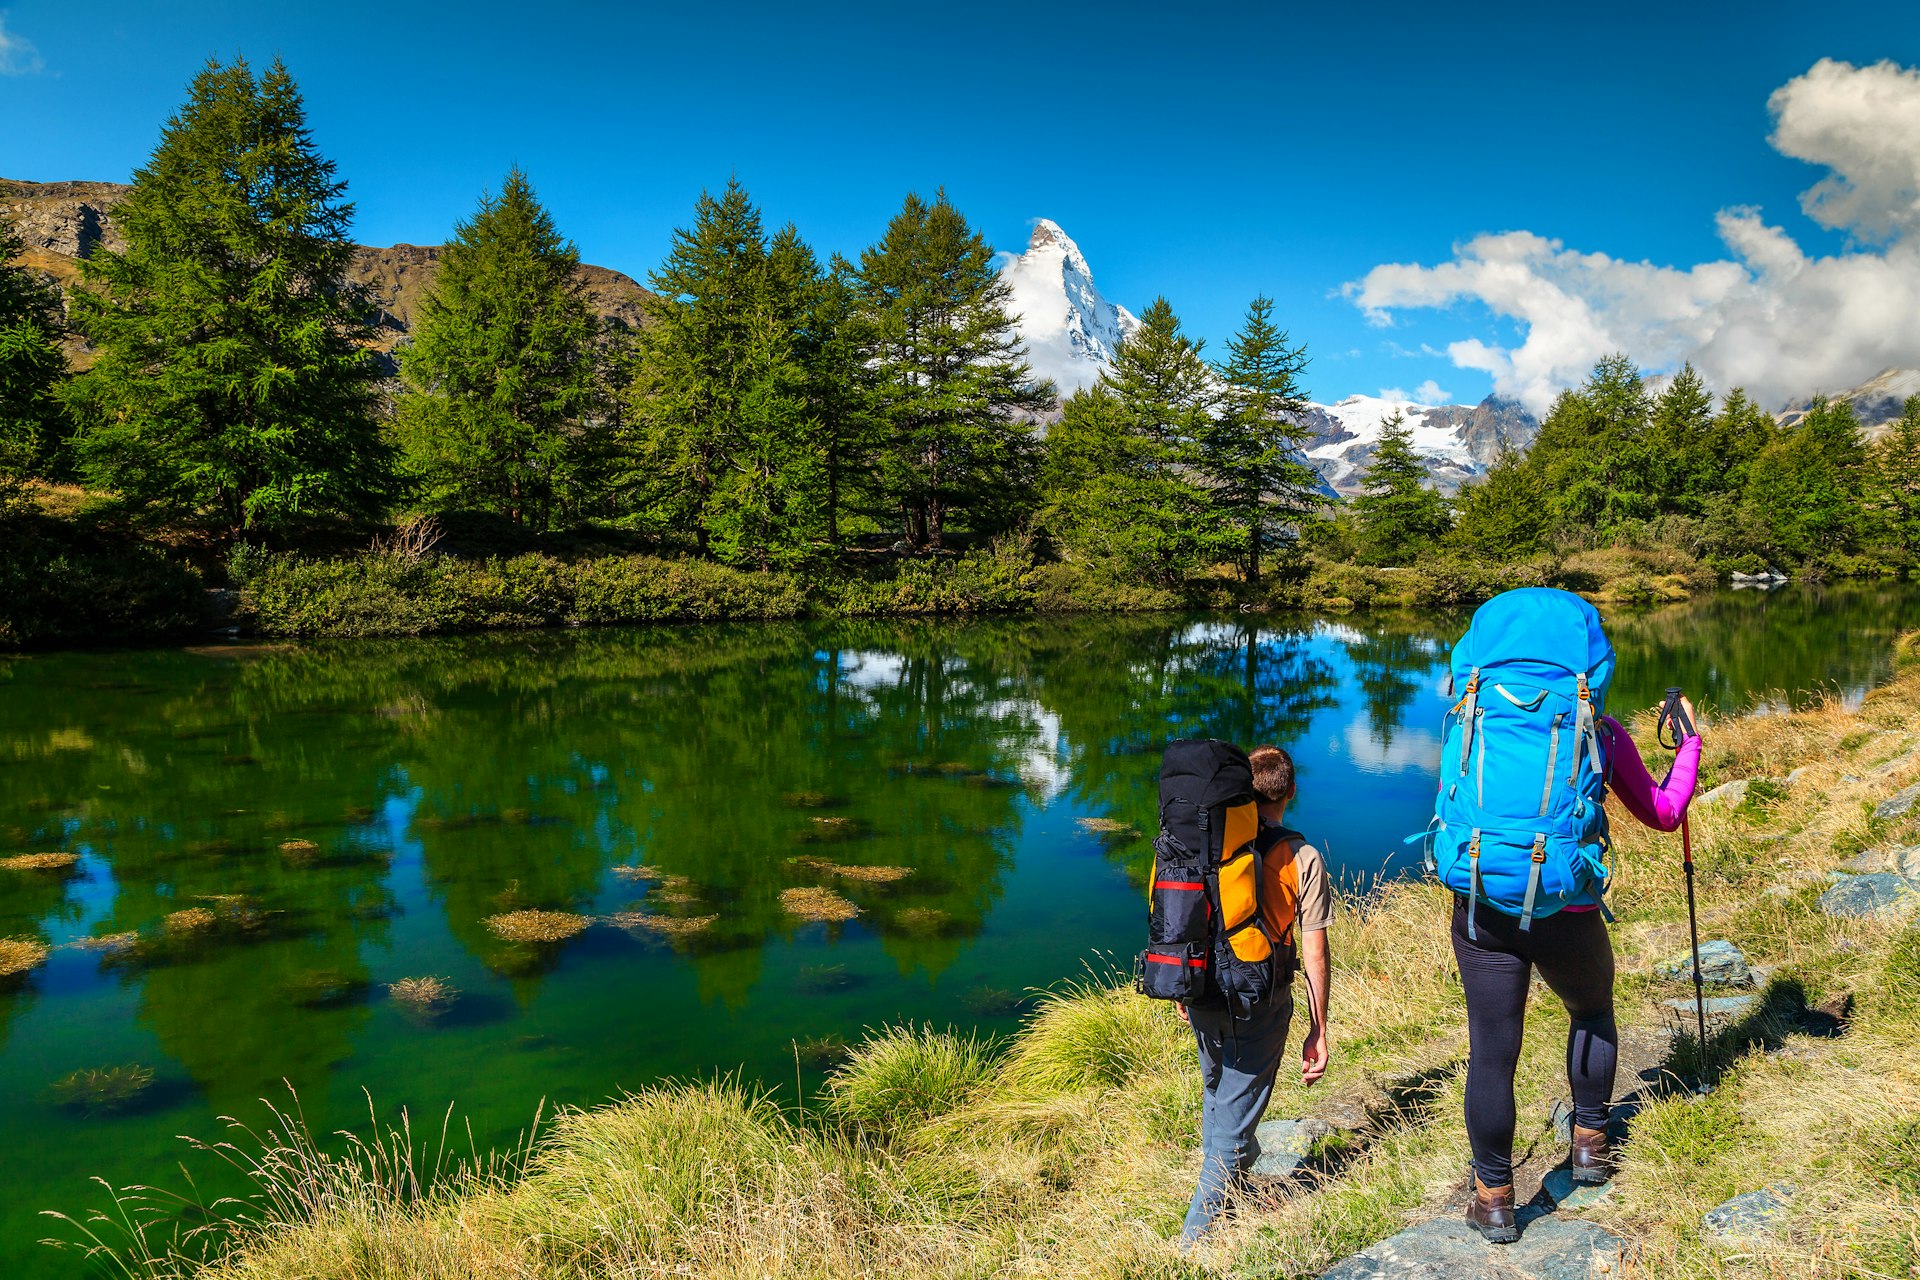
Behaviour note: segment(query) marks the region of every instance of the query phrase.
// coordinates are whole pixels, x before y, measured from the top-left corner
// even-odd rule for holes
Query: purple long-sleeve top
[[[1664,781],[1656,786],[1637,748],[1623,726],[1610,716],[1603,716],[1600,721],[1609,734],[1611,789],[1631,814],[1644,825],[1662,831],[1671,831],[1678,827],[1696,788],[1701,739],[1695,735],[1680,746]]]

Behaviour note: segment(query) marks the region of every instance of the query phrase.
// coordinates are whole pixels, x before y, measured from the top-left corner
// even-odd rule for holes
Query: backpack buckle
[[[1543,864],[1546,860],[1546,838],[1544,834],[1536,834],[1531,857],[1531,861],[1536,864]]]

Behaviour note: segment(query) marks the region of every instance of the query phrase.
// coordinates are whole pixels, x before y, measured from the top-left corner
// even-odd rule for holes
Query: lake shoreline
[[[1464,1179],[1462,1013],[1448,953],[1444,894],[1428,882],[1395,882],[1345,903],[1335,931],[1334,1069],[1315,1091],[1283,1078],[1270,1114],[1324,1121],[1306,1181],[1277,1186],[1192,1259],[1172,1249],[1190,1178],[1197,1092],[1188,1037],[1169,1012],[1116,982],[1056,990],[1010,1041],[988,1045],[929,1028],[878,1032],[831,1081],[818,1112],[792,1112],[734,1081],[652,1087],[599,1107],[565,1113],[516,1159],[418,1191],[356,1159],[279,1165],[270,1187],[287,1198],[238,1234],[231,1255],[206,1266],[160,1259],[149,1273],[245,1280],[305,1273],[362,1278],[650,1271],[911,1278],[971,1274],[1206,1276],[1218,1268],[1310,1274],[1450,1205]],[[1702,787],[1748,783],[1693,810],[1703,939],[1731,939],[1757,977],[1723,993],[1743,1003],[1715,1024],[1709,1093],[1692,1093],[1702,1062],[1688,1034],[1692,988],[1660,972],[1687,944],[1677,838],[1615,824],[1622,1045],[1651,1066],[1611,1195],[1581,1214],[1634,1242],[1625,1275],[1718,1278],[1775,1248],[1789,1250],[1812,1277],[1903,1273],[1920,1258],[1920,1185],[1913,1181],[1920,1073],[1910,1049],[1920,1031],[1920,931],[1899,907],[1848,914],[1831,890],[1897,874],[1920,841],[1920,632],[1897,642],[1897,676],[1851,709],[1835,698],[1793,713],[1754,714],[1709,725]],[[1558,1010],[1537,1002],[1520,1078],[1522,1177],[1538,1181],[1559,1157],[1549,1112],[1562,1089]],[[1724,1199],[1790,1181],[1796,1189],[1767,1227],[1769,1249],[1716,1238],[1701,1218]]]
[[[1471,606],[1514,586],[1553,586],[1575,591],[1598,603],[1649,606],[1686,600],[1725,581],[1710,565],[1683,553],[1614,547],[1500,562],[1445,552],[1407,566],[1366,566],[1299,553],[1276,556],[1266,578],[1252,584],[1227,571],[1176,583],[1118,582],[1083,564],[1043,557],[1026,540],[1006,539],[966,552],[916,556],[878,555],[791,569],[737,569],[699,558],[580,548],[567,553],[453,554],[396,538],[369,551],[329,555],[239,549],[213,568],[197,568],[150,545],[108,537],[79,538],[67,529],[28,537],[0,569],[0,652],[176,643],[218,636],[272,639],[402,637],[619,625],[841,618],[911,618],[1220,611],[1340,614],[1375,608]]]

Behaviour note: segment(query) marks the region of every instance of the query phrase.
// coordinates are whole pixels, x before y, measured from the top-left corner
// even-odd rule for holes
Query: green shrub
[[[572,567],[573,600],[566,620],[579,624],[632,623],[658,621],[705,621],[729,619],[784,619],[803,615],[807,610],[806,592],[794,576],[779,572],[747,572],[699,560],[666,560],[645,556],[624,556],[585,560]]]
[[[1035,608],[1043,612],[1149,612],[1178,610],[1185,604],[1179,593],[1163,587],[1123,582],[1082,562],[1044,563],[1030,574]]]
[[[204,581],[197,571],[127,533],[72,525],[29,515],[0,522],[0,649],[20,649],[161,639],[189,634],[206,623]]]

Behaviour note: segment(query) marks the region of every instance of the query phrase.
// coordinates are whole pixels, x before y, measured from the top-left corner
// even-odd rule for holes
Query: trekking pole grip
[[[1656,736],[1662,746],[1676,750],[1689,739],[1698,736],[1697,729],[1687,712],[1683,699],[1683,689],[1679,686],[1671,686],[1666,689],[1663,703],[1656,722]]]

